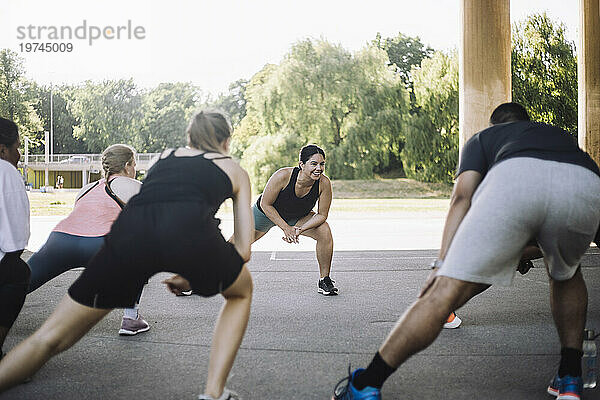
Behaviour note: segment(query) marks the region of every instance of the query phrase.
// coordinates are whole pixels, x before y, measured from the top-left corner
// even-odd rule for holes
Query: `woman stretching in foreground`
[[[250,247],[253,231],[253,220],[250,208],[251,192],[247,173],[226,155],[229,150],[231,128],[223,114],[201,112],[194,116],[187,130],[188,147],[165,151],[157,162],[149,171],[139,194],[133,197],[112,226],[103,246],[94,257],[53,313],[35,333],[7,354],[0,364],[0,392],[18,384],[41,368],[51,357],[69,348],[114,308],[133,307],[139,292],[149,277],[163,270],[180,274],[164,281],[173,293],[191,289],[198,295],[211,296],[220,293],[226,298],[214,331],[205,390],[199,399],[236,399],[235,394],[223,388],[248,323],[252,291],[251,276],[245,264],[250,258]],[[213,216],[226,198],[233,198],[235,245],[226,242],[218,228],[218,220]]]

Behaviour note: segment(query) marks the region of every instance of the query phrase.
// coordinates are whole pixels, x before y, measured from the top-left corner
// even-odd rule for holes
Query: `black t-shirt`
[[[496,164],[504,160],[517,157],[529,157],[578,165],[588,169],[600,176],[600,171],[597,165],[588,154],[579,148],[575,138],[562,129],[542,123],[526,121],[520,121],[494,125],[476,134],[468,140],[463,149],[458,169],[457,176],[468,169],[480,172],[484,176]]]

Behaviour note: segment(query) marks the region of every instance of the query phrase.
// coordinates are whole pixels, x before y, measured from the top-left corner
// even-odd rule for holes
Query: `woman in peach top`
[[[135,179],[135,152],[132,147],[122,144],[115,144],[107,148],[102,155],[102,165],[105,178],[83,187],[77,195],[73,211],[54,228],[44,246],[27,261],[32,271],[28,293],[30,293],[57,276],[76,267],[86,266],[102,245],[106,234],[128,200],[140,191],[141,183]],[[125,308],[119,335],[133,335],[150,330],[149,324],[138,314],[139,296],[135,308]]]

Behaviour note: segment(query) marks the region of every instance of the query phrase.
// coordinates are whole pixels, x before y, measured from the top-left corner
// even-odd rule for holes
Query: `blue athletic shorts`
[[[258,209],[258,208],[255,202],[252,207],[254,218],[255,226],[255,230],[263,232],[267,232],[275,225],[262,211]],[[300,218],[290,218],[292,219],[285,220],[288,225],[293,226],[297,223]]]

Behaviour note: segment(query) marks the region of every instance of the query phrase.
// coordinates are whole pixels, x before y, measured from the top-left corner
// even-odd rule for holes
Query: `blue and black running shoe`
[[[548,393],[554,396],[557,396],[557,400],[579,400],[582,398],[583,386],[583,382],[581,377],[575,377],[567,375],[561,378],[557,375],[553,379],[547,389]]]
[[[351,373],[350,365],[348,371],[348,376],[339,382],[334,389],[332,400],[382,400],[380,389],[368,386],[361,390],[360,391],[355,388],[352,383],[357,374],[365,370],[363,369],[357,369]]]

